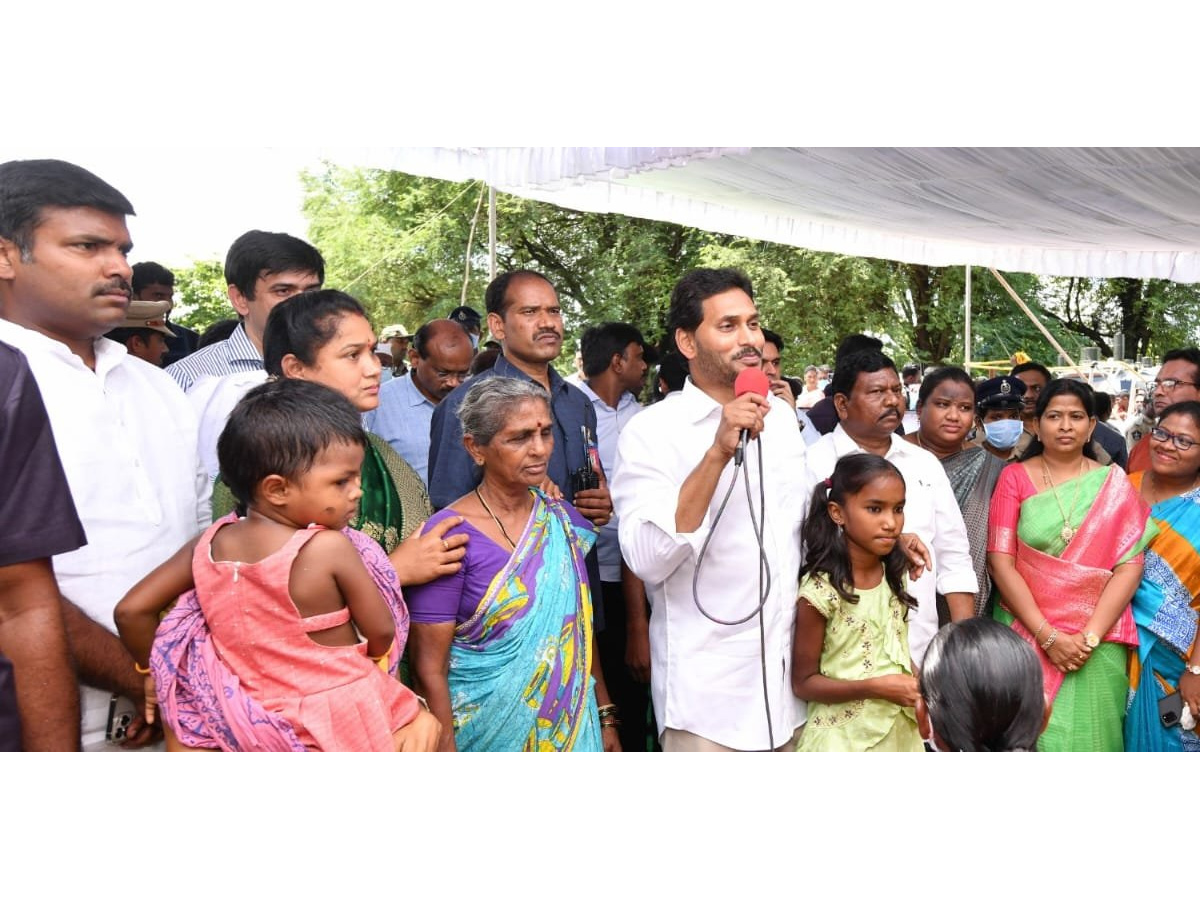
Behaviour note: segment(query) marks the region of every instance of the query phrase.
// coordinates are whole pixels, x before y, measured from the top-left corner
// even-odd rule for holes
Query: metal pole
[[[1082,374],[1076,362],[1050,333],[1036,316],[997,270],[993,268],[988,269],[1018,306],[1046,338],[1051,345],[1062,357],[1066,359],[1069,367],[1074,368]]]
[[[494,187],[489,186],[488,199],[489,257],[489,281],[494,280],[497,275],[496,254],[496,197]]]
[[[971,331],[972,301],[971,265],[965,265],[965,296],[964,300],[965,310],[964,343],[964,368],[969,374],[971,366],[972,356]]]

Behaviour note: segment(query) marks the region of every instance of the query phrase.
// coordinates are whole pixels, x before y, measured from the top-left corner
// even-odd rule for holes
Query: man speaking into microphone
[[[734,389],[740,372],[760,367],[764,342],[749,278],[735,269],[696,269],[685,274],[672,291],[667,327],[691,373],[682,391],[636,415],[622,430],[611,486],[623,558],[645,584],[650,604],[651,692],[663,750],[713,751],[790,749],[804,718],[804,704],[793,695],[790,682],[791,645],[800,557],[800,532],[807,504],[803,493],[804,445],[794,412],[782,399],[756,392],[751,382],[739,397]],[[734,463],[744,431],[747,443],[741,464]]]

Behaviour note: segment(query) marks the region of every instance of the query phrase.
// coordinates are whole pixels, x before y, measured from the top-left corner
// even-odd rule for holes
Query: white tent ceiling
[[[1182,282],[1200,282],[1200,148],[542,148],[403,148],[334,155],[334,160],[458,181],[480,179],[501,191],[585,211],[620,213],[819,250],[942,266],[968,264],[1036,274],[1169,279]]]

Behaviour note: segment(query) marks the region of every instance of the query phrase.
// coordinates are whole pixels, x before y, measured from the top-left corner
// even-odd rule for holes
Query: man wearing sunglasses
[[[1192,347],[1169,350],[1164,356],[1156,379],[1149,387],[1156,420],[1169,405],[1183,401],[1200,400],[1200,349]],[[1150,468],[1150,448],[1151,436],[1148,432],[1129,452],[1128,472],[1143,471]]]

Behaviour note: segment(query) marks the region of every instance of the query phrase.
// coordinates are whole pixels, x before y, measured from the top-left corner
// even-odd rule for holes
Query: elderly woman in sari
[[[1024,386],[1018,379],[1006,377],[988,380],[977,391],[969,374],[960,367],[946,366],[932,372],[921,382],[916,409],[920,428],[904,437],[938,457],[948,477],[965,523],[978,586],[974,606],[975,616],[986,612],[991,587],[986,561],[989,510],[994,487],[1006,462],[989,451],[989,446],[967,443],[972,426],[978,421],[982,426],[1010,395],[1014,397],[1017,434],[1021,431],[1019,413]],[[938,599],[939,621],[943,626],[950,621],[949,611],[940,595]],[[1009,384],[1007,392],[999,390],[1001,382]]]
[[[1080,382],[1057,378],[1041,391],[1033,414],[1037,435],[1020,463],[1006,467],[998,480],[990,511],[988,564],[1000,598],[994,615],[1037,649],[1047,698],[1053,700],[1053,714],[1038,745],[1041,750],[1123,750],[1123,720],[1128,683],[1127,668],[1129,648],[1137,643],[1137,634],[1129,604],[1143,572],[1143,549],[1157,531],[1149,519],[1149,508],[1118,466],[1103,467],[1089,456],[1091,435],[1096,423],[1092,388]]]
[[[1158,532],[1147,549],[1144,576],[1131,602],[1140,644],[1131,665],[1131,699],[1125,721],[1125,749],[1129,751],[1200,751],[1200,741],[1195,728],[1185,730],[1179,723],[1169,727],[1160,722],[1158,703],[1167,695],[1178,692],[1196,720],[1200,720],[1200,642],[1196,642],[1198,613],[1200,606],[1200,403],[1188,400],[1165,408],[1157,426],[1150,430],[1150,470],[1131,474],[1130,479],[1150,508]]]
[[[593,526],[566,503],[541,492],[556,429],[546,393],[540,385],[516,379],[498,378],[472,385],[458,410],[465,448],[483,472],[479,486],[430,518],[427,529],[447,517],[463,520],[448,532],[470,534],[462,570],[405,592],[411,613],[410,662],[414,685],[443,725],[443,750],[618,750],[613,716],[607,715],[602,729],[600,711],[610,712],[602,678],[593,689],[592,606],[584,558],[596,538]]]

